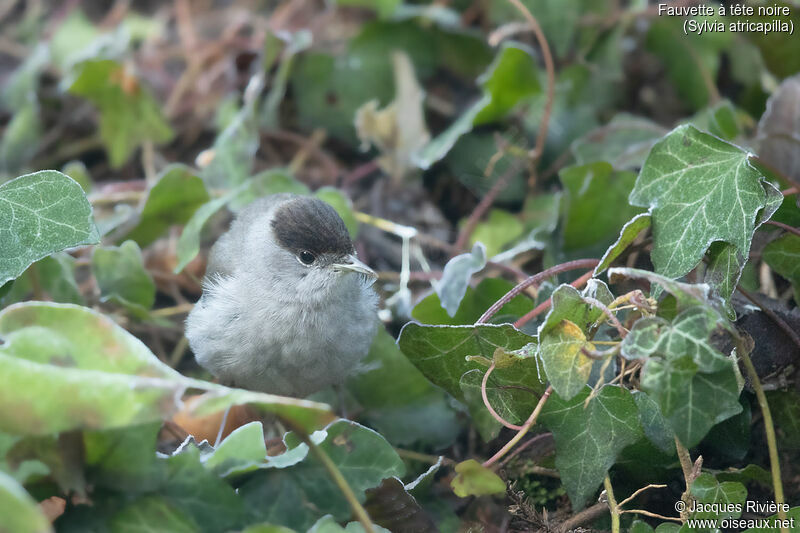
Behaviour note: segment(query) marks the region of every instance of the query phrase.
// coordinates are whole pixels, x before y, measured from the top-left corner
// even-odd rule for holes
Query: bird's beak
[[[369,280],[373,282],[377,279],[377,274],[369,267],[353,255],[352,254],[347,257],[345,262],[333,264],[332,266],[335,271],[346,273],[351,272],[359,273],[365,276]]]

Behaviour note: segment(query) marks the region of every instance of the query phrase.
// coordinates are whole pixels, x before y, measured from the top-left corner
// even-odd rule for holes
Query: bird
[[[227,232],[220,237],[211,249],[201,297],[187,317],[185,333],[197,362],[226,385],[279,395],[300,398],[344,381],[367,353],[377,329],[377,295],[373,289],[376,273],[358,258],[345,223],[330,205],[316,197],[282,193],[257,199],[240,211]]]

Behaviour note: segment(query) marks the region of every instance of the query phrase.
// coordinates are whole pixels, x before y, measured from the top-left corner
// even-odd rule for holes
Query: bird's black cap
[[[295,254],[305,250],[317,255],[326,254],[346,255],[354,252],[354,247],[344,222],[335,210],[328,204],[316,198],[310,197],[298,197],[285,202],[276,208],[271,225],[277,241],[281,246]]]

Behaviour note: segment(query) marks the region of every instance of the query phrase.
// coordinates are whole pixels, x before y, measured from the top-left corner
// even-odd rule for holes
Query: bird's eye
[[[314,254],[308,251],[304,251],[299,252],[298,258],[302,264],[306,265],[310,265],[314,262],[316,258]]]

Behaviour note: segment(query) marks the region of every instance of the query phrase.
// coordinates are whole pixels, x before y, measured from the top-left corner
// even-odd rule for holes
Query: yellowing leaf
[[[586,384],[590,375],[593,361],[583,353],[582,349],[595,350],[594,345],[587,341],[582,329],[569,320],[564,319],[559,324],[549,331],[540,339],[540,353],[546,374],[554,389],[562,398],[569,399],[581,391]]]

